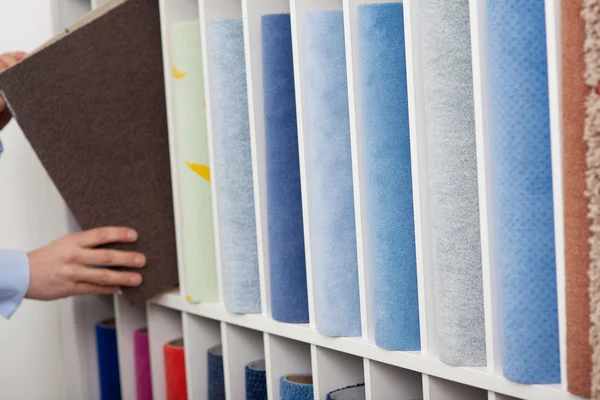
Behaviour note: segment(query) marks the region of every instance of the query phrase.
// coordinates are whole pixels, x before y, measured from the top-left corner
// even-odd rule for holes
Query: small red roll
[[[167,388],[167,400],[188,400],[187,391],[186,379],[185,358],[183,339],[177,339],[165,344],[164,349],[165,369]]]

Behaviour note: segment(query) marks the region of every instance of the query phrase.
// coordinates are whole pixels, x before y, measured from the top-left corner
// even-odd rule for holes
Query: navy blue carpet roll
[[[310,212],[311,258],[313,273],[317,331],[328,336],[359,336],[361,332],[355,221],[349,119],[343,13],[337,10],[310,12],[306,18],[306,91],[307,123],[305,129],[308,190]]]
[[[308,323],[308,305],[302,207],[294,79],[290,14],[274,14],[262,16],[262,36],[263,76],[265,120],[268,209],[269,267],[270,276],[272,317],[280,322],[301,323]]]
[[[524,383],[560,383],[560,361],[559,352],[554,234],[550,135],[544,1],[488,0],[488,30],[490,82],[494,206],[501,302],[503,371],[505,378]]]
[[[101,400],[121,400],[121,395],[119,365],[117,342],[116,327],[114,318],[97,323],[95,329],[98,360],[98,365],[100,388],[100,396]]]
[[[402,3],[359,5],[360,65],[363,95],[364,145],[366,171],[367,205],[370,235],[370,266],[374,287],[375,339],[377,345],[390,350],[420,350],[420,336],[412,184],[404,30]]]
[[[365,384],[358,384],[360,385],[351,386],[341,389],[336,390],[328,393],[326,399],[329,400],[362,400],[366,399],[365,390]]]
[[[280,378],[280,396],[281,400],[314,400],[314,391],[312,377],[311,375],[288,375]]]
[[[225,388],[223,364],[222,347],[221,345],[217,345],[210,349],[209,349],[207,358],[208,370],[208,400],[225,400]]]
[[[247,400],[267,400],[267,394],[265,360],[263,359],[248,364],[245,368],[246,399]]]

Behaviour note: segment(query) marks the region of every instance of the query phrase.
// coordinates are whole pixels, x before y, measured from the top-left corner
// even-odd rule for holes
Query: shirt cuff
[[[30,280],[30,275],[29,260],[27,254],[22,252],[0,250],[0,314],[6,318],[10,318],[20,305],[28,289]]]

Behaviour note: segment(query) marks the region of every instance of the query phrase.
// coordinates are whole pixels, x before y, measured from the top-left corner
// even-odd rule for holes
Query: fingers
[[[123,286],[132,287],[136,287],[140,285],[142,281],[142,277],[139,273],[115,271],[107,269],[97,269],[80,266],[73,271],[73,277],[77,284],[86,283],[106,287],[119,287]]]
[[[75,238],[79,246],[91,248],[111,243],[129,243],[134,242],[138,239],[138,235],[136,231],[132,229],[124,227],[103,227],[89,230],[75,234]]]
[[[143,267],[146,263],[146,259],[143,254],[135,252],[130,252],[107,249],[81,249],[77,254],[74,261],[85,266],[107,266],[136,267],[138,268]]]
[[[12,66],[26,57],[26,53],[22,52],[10,52],[8,53],[0,54],[0,71],[8,68]]]
[[[97,294],[95,295],[108,294],[113,294],[119,291],[119,287],[113,286],[101,286],[88,283],[82,283],[77,283],[74,290],[74,294],[76,295]]]

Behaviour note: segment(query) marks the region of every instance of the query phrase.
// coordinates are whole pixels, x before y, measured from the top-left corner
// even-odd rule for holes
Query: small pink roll
[[[149,341],[147,327],[134,331],[134,354],[135,360],[136,380],[137,400],[152,400],[152,389],[150,363],[149,345]]]

